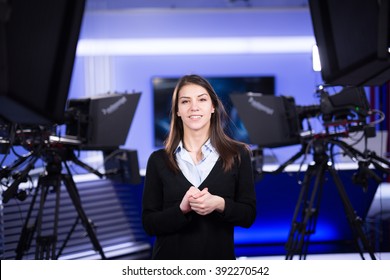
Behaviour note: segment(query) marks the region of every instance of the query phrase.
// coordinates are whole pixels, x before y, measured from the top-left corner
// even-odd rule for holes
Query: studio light
[[[215,55],[232,54],[250,54],[273,53],[310,53],[315,40],[313,36],[270,36],[268,37],[235,37],[213,38],[157,38],[135,39],[83,39],[78,42],[77,53],[78,56],[119,56],[121,55],[134,56],[172,55],[204,55],[211,54]]]

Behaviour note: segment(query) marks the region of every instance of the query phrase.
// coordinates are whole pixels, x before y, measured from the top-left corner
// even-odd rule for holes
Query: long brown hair
[[[180,78],[173,92],[170,117],[171,117],[170,129],[169,134],[165,141],[165,148],[168,158],[169,166],[173,171],[178,172],[179,168],[174,153],[179,143],[183,138],[184,133],[182,119],[177,116],[178,108],[178,95],[182,87],[189,84],[193,84],[203,87],[209,94],[215,110],[211,117],[210,130],[210,142],[219,154],[223,164],[224,172],[229,170],[233,167],[235,156],[240,160],[240,148],[244,147],[248,149],[247,145],[241,142],[234,140],[227,135],[224,130],[226,123],[229,119],[222,103],[210,83],[202,77],[198,75],[187,75]]]

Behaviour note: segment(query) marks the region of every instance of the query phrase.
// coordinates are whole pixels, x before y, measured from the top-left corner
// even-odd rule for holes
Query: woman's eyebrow
[[[202,93],[200,94],[196,97],[201,97],[205,95],[208,96],[207,93]],[[192,97],[186,96],[180,96],[179,99],[187,98],[191,98]]]

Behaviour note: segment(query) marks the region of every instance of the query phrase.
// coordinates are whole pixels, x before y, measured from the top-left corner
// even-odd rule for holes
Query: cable
[[[380,119],[372,121],[372,122],[368,124],[373,125],[375,125],[380,123],[385,120],[385,115],[382,111],[375,109],[370,110],[372,111],[370,112],[379,114],[380,118]]]

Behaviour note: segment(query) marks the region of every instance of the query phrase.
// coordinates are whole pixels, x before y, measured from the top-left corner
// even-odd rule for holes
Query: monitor
[[[67,110],[68,122],[66,128],[66,135],[81,140],[81,149],[112,150],[120,146],[125,144],[134,115],[140,98],[141,93],[110,93],[89,97],[69,100]]]
[[[64,115],[79,34],[83,16],[85,0],[43,0],[37,1],[13,0],[11,1],[2,1],[0,16],[0,117],[12,123],[27,124],[40,124],[63,123]]]
[[[390,0],[383,0],[379,1],[371,0],[310,0],[309,4],[315,38],[318,46],[321,64],[321,72],[324,82],[330,85],[353,86],[372,86],[381,85],[390,80]]]
[[[248,132],[249,139],[250,139],[249,143],[256,145],[261,148],[271,148],[297,144],[300,144],[300,130],[299,117],[295,105],[295,101],[292,97],[278,96],[269,96],[253,93],[248,93],[239,95],[235,94],[230,95],[234,105]]]

